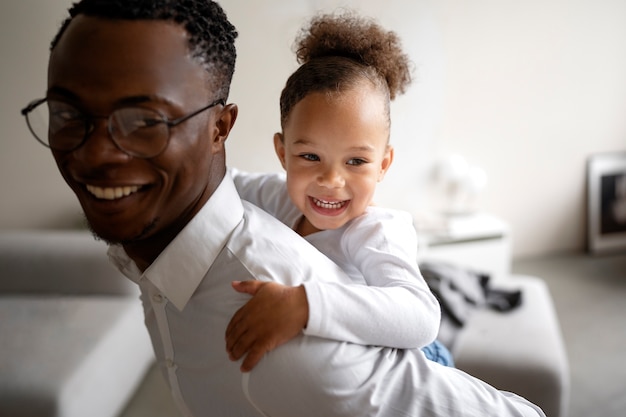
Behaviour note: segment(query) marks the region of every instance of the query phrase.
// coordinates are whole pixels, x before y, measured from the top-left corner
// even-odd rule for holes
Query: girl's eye
[[[318,156],[314,154],[301,154],[300,157],[308,161],[318,161],[320,160]]]
[[[355,166],[359,166],[364,164],[368,162],[367,161],[363,159],[357,158],[353,158],[347,161],[348,166],[349,165]]]

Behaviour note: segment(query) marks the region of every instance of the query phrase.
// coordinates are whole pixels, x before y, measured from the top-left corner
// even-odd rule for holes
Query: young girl
[[[234,361],[246,356],[241,367],[244,372],[250,370],[266,352],[285,342],[303,330],[305,334],[356,343],[401,348],[421,348],[434,341],[439,327],[441,309],[419,272],[416,259],[416,237],[410,214],[372,206],[376,184],[382,180],[393,159],[393,148],[389,145],[390,123],[390,100],[404,91],[410,80],[409,60],[401,49],[395,33],[384,30],[375,23],[352,15],[323,15],[314,19],[296,41],[298,62],[302,64],[288,80],[280,98],[282,133],[275,133],[273,145],[287,175],[277,174],[247,174],[230,170],[242,198],[261,207],[292,228],[334,261],[359,285],[346,286],[321,282],[308,282],[299,287],[290,287],[258,281],[233,282],[235,290],[255,296],[235,314],[226,331],[227,352]]]

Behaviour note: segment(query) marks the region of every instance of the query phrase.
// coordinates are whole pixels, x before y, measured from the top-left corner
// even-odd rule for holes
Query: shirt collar
[[[243,205],[228,172],[219,186],[210,198],[196,215],[165,249],[146,271],[141,276],[134,264],[120,247],[110,247],[109,254],[114,264],[131,279],[137,282],[142,279],[147,279],[161,291],[178,309],[182,311],[209,269],[227,242],[232,232],[243,217]]]

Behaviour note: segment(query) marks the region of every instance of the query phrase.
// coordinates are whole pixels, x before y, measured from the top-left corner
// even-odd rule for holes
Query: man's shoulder
[[[308,243],[303,239],[294,231],[287,226],[282,222],[261,208],[250,202],[242,199],[242,203],[244,208],[244,221],[246,224],[246,231],[250,233],[255,233],[255,238],[260,239],[264,239],[275,240],[274,236],[279,235],[285,235],[291,240]],[[258,232],[269,232],[270,235],[261,234]]]
[[[248,201],[242,200],[244,208],[244,233],[252,235],[256,242],[263,242],[275,248],[295,248],[306,251],[313,250],[317,251],[317,249],[285,224],[267,212]]]
[[[250,203],[243,201],[244,211],[243,220],[239,226],[234,230],[228,243],[229,248],[253,273],[257,279],[281,282],[288,285],[298,285],[306,280],[317,279],[332,281],[350,282],[350,280],[339,267],[294,231],[261,209]]]

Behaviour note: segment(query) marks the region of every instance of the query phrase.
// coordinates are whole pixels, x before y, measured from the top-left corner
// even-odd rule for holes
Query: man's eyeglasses
[[[111,113],[107,118],[108,131],[112,140],[119,149],[134,157],[149,158],[157,156],[167,148],[170,136],[170,128],[175,126],[217,105],[225,105],[225,99],[219,99],[204,107],[177,119],[171,120],[157,111],[140,107],[128,107],[120,108]],[[71,151],[80,147],[94,130],[94,119],[102,117],[89,116],[65,102],[43,98],[33,101],[20,112],[25,116],[29,129],[36,139],[45,146],[58,151]]]

